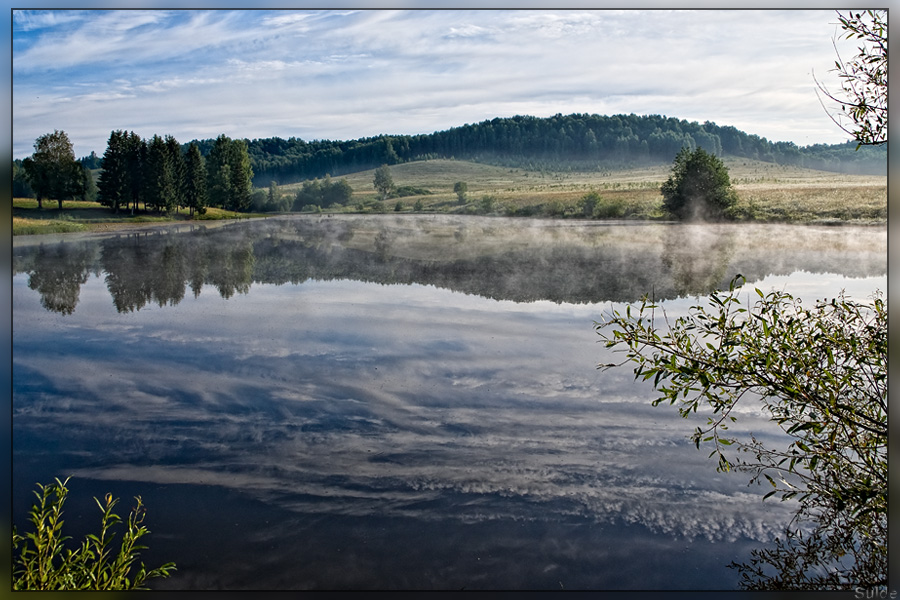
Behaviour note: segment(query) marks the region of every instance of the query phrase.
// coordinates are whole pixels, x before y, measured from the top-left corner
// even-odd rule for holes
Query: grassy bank
[[[44,207],[39,210],[36,199],[26,198],[14,198],[12,215],[13,221],[12,235],[21,235],[94,231],[106,231],[186,221],[202,221],[245,218],[256,216],[213,208],[209,208],[205,214],[190,216],[186,211],[168,215],[139,210],[134,214],[124,209],[116,213],[96,202],[63,201],[62,211],[55,200],[43,202]]]
[[[585,216],[578,203],[586,193],[595,192],[601,197],[592,218],[644,220],[665,219],[659,187],[669,175],[670,167],[665,165],[610,171],[590,171],[542,172],[452,160],[431,160],[390,166],[395,186],[419,189],[420,193],[378,203],[373,183],[374,171],[368,170],[344,176],[355,192],[349,205],[335,210],[346,212],[381,210],[388,212],[414,212],[418,203],[420,211],[456,214],[487,214],[560,218]],[[887,177],[848,175],[783,166],[744,159],[725,159],[738,198],[733,217],[740,221],[803,223],[885,223],[887,216]],[[89,231],[102,231],[192,220],[186,212],[165,215],[140,211],[133,215],[126,210],[115,213],[96,203],[65,201],[60,212],[56,201],[44,201],[44,209],[38,209],[36,200],[18,198],[13,201],[13,235]],[[244,218],[259,216],[210,208],[205,215],[192,217],[196,221]],[[462,203],[452,189],[458,181],[466,182],[468,190]],[[293,197],[301,187],[299,183],[279,187],[281,193]]]

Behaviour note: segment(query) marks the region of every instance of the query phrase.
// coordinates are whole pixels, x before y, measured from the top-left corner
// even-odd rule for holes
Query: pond
[[[717,472],[707,449],[697,450],[688,438],[700,421],[682,419],[671,406],[652,407],[653,388],[635,380],[629,367],[600,372],[595,365],[622,360],[602,345],[593,323],[647,293],[660,300],[669,316],[684,314],[702,296],[742,273],[749,289],[784,289],[811,301],[841,293],[860,300],[887,289],[887,233],[884,227],[638,224],[439,216],[309,216],[277,218],[212,227],[186,226],[104,235],[22,236],[13,246],[13,514],[20,529],[36,483],[71,476],[67,526],[76,539],[97,527],[99,512],[90,497],[111,492],[127,503],[139,494],[148,508],[147,566],[175,560],[179,571],[153,587],[174,589],[734,589],[740,576],[727,565],[770,541],[791,516],[791,504],[762,499],[766,488],[748,485],[747,474]],[[779,433],[748,403],[739,414],[739,430],[777,440]]]

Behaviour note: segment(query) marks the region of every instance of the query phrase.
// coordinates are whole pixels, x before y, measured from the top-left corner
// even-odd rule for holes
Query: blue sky
[[[549,116],[557,113],[654,114],[732,126],[774,141],[791,141],[801,145],[844,142],[848,137],[830,121],[816,94],[814,76],[836,89],[834,39],[839,32],[834,10],[609,10],[577,8],[568,10],[388,10],[380,9],[308,10],[20,10],[12,14],[13,158],[30,155],[36,137],[55,129],[66,130],[79,157],[94,151],[102,155],[112,129],[133,130],[143,137],[170,134],[182,142],[224,135],[245,138],[351,139],[382,134],[427,133],[481,120],[522,114]],[[839,47],[849,55],[854,45],[840,42]]]

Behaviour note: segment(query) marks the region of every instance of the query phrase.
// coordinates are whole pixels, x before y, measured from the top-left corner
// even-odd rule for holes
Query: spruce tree
[[[232,185],[229,162],[229,151],[231,139],[223,134],[217,137],[207,157],[208,190],[210,206],[225,208],[229,203]]]
[[[139,201],[143,200],[146,208],[146,197],[144,193],[144,166],[147,156],[147,143],[133,131],[127,135],[125,142],[128,177],[132,214],[138,207]]]
[[[127,205],[131,198],[130,179],[127,150],[127,134],[120,130],[113,130],[110,135],[106,149],[101,160],[101,170],[97,184],[99,195],[99,202],[117,212],[122,204]]]
[[[191,143],[188,148],[185,164],[185,173],[183,191],[185,202],[192,217],[195,210],[201,215],[206,212],[207,196],[207,175],[205,162],[196,143]]]
[[[180,207],[186,206],[186,203],[183,192],[186,173],[186,168],[184,156],[181,150],[181,146],[173,136],[167,135],[165,139],[167,157],[172,174],[173,184],[173,204],[176,210]]]
[[[147,158],[144,171],[145,177],[144,189],[146,194],[146,203],[156,210],[162,212],[171,211],[175,206],[175,180],[171,162],[165,142],[159,135],[154,135],[148,145]]]

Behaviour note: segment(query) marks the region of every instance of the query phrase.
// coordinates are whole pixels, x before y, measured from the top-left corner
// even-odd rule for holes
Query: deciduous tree
[[[393,179],[389,167],[385,164],[377,168],[374,173],[373,184],[376,190],[381,196],[382,200],[386,199],[394,187]]]
[[[60,130],[40,136],[34,143],[35,153],[22,162],[30,184],[35,193],[40,209],[44,198],[56,198],[62,210],[62,200],[82,195],[84,182],[81,165],[76,161],[72,144],[65,132]]]

